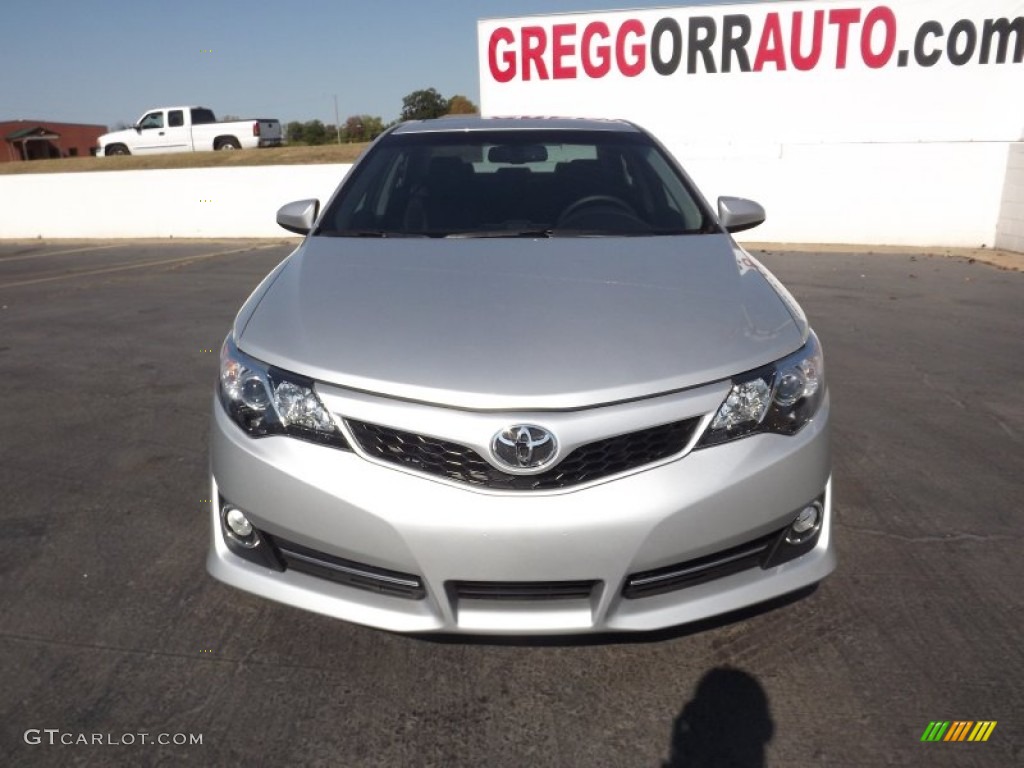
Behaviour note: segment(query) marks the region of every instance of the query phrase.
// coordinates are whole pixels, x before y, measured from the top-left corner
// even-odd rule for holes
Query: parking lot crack
[[[967,541],[971,542],[1022,541],[1022,536],[996,534],[982,534],[960,531],[937,535],[930,535],[912,536],[864,526],[856,526],[843,522],[839,522],[838,527],[869,535],[889,538],[912,543],[947,543]]]

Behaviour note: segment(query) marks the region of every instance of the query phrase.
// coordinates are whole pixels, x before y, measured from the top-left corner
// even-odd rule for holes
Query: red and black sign
[[[748,14],[696,15],[681,19],[666,15],[650,26],[634,16],[612,24],[599,20],[580,23],[568,21],[546,26],[499,26],[491,32],[486,49],[490,76],[497,82],[544,80],[600,79],[613,73],[632,78],[651,69],[659,75],[776,71],[807,71],[822,67],[842,70],[855,59],[871,70],[893,65],[931,67],[944,60],[957,67],[968,65],[1017,64],[1024,62],[1024,16],[977,20],[961,19],[947,25],[933,19],[919,24],[911,46],[897,50],[898,18],[889,6],[881,5],[870,8],[834,8],[805,11],[770,12],[756,22]]]

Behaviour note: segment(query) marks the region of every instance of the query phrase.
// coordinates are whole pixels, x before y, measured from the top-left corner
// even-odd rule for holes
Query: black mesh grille
[[[649,464],[681,452],[691,438],[700,418],[693,418],[597,441],[577,448],[555,467],[537,475],[515,475],[496,469],[471,448],[444,440],[353,420],[347,422],[355,438],[364,451],[377,458],[457,481],[499,490],[546,490],[570,487]]]

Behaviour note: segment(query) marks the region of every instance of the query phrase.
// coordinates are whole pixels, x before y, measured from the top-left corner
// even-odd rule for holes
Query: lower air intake
[[[520,601],[571,600],[589,599],[598,581],[512,582],[480,582],[456,581],[448,583],[449,591],[460,600]]]
[[[642,598],[686,588],[734,574],[749,569],[761,566],[771,547],[783,532],[777,531],[753,541],[703,557],[657,569],[629,575],[623,590],[623,598]]]
[[[277,550],[287,569],[348,586],[391,596],[417,600],[422,599],[427,595],[422,581],[418,576],[394,571],[351,561],[313,550],[277,537],[268,537]]]

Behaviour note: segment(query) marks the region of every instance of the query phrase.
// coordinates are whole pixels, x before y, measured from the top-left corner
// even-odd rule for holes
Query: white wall
[[[1006,144],[981,142],[965,144],[933,143],[859,143],[834,146],[823,144],[791,144],[734,146],[678,145],[672,149],[712,204],[721,194],[753,198],[766,207],[767,221],[757,228],[741,234],[738,239],[773,242],[969,247],[994,247],[1007,153]]]
[[[325,203],[351,165],[284,166],[97,172],[91,173],[0,175],[0,238],[265,237],[290,236],[274,220],[279,206],[297,199],[318,198]]]
[[[1024,143],[1015,143],[1008,154],[1005,144],[981,142],[954,147],[942,143],[845,145],[841,153],[826,145],[681,145],[674,149],[698,185],[713,202],[717,196],[732,194],[755,198],[767,208],[768,221],[738,238],[761,242],[844,243],[968,247],[997,247],[1024,252]],[[52,174],[0,175],[0,238],[289,237],[275,222],[276,210],[287,201],[315,197],[325,203],[351,165],[315,165]]]
[[[1008,154],[1007,166],[997,231],[995,247],[1024,253],[1024,142],[1011,144]]]

